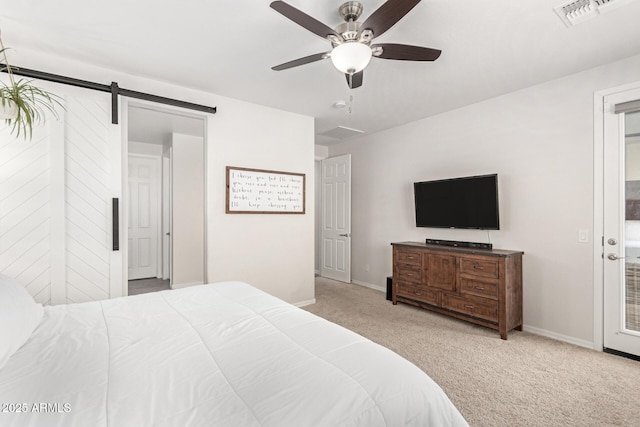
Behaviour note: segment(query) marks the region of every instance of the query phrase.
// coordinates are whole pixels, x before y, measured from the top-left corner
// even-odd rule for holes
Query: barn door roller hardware
[[[120,88],[116,82],[113,82],[109,85],[97,83],[79,79],[49,73],[20,67],[12,66],[11,68],[14,75],[16,75],[48,81],[94,90],[111,93],[112,97],[112,124],[118,124],[118,106],[117,99],[118,95],[169,105],[214,114],[216,113],[217,108],[174,99],[141,92]],[[0,68],[5,69],[4,64],[0,64]]]

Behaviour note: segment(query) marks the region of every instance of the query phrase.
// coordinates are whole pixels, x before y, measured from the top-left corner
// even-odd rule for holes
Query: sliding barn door
[[[119,213],[113,216],[113,198],[120,199],[121,187],[121,159],[119,127],[111,124],[111,98],[108,94],[96,93],[81,97],[67,97],[64,125],[64,183],[65,215],[66,295],[66,302],[79,302],[106,299],[122,295],[121,255],[119,251],[114,251],[113,238],[114,221],[119,221]]]
[[[0,273],[17,278],[37,301],[43,304],[50,304],[52,300],[51,291],[51,258],[52,221],[50,139],[49,127],[34,129],[32,141],[27,142],[16,139],[9,134],[9,127],[0,121]]]
[[[49,117],[45,124],[34,129],[33,140],[27,141],[10,136],[4,123],[0,132],[0,241],[0,272],[17,279],[42,304],[55,304],[101,300],[122,295],[122,259],[119,251],[114,251],[113,226],[118,217],[113,215],[112,200],[121,197],[121,142],[120,127],[111,123],[111,99],[108,94],[44,84],[39,85],[60,96],[64,109],[58,108],[59,118]]]

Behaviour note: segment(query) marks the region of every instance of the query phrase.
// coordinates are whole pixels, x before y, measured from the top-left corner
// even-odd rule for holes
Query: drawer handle
[[[474,286],[475,289],[480,290],[484,290],[485,288],[481,286]]]
[[[413,293],[418,296],[422,295],[421,294],[420,292],[416,291]]]
[[[472,305],[466,305],[465,303],[464,308],[470,309],[468,310],[473,310],[474,308],[474,306]]]
[[[475,270],[482,270],[485,268],[482,266],[478,265],[474,265],[473,268]]]
[[[415,258],[412,256],[408,256],[407,259],[413,260]]]
[[[406,276],[413,276],[413,273],[406,273]]]

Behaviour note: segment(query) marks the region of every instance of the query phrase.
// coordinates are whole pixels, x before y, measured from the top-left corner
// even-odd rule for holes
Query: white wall
[[[163,147],[162,143],[155,144],[131,141],[129,141],[128,146],[128,152],[130,153],[146,155],[161,157],[163,152]]]
[[[329,156],[329,152],[328,147],[319,145],[316,145],[314,149],[315,155],[316,160],[321,160],[326,158]]]
[[[204,146],[203,137],[172,133],[172,209],[171,213],[172,265],[171,284],[173,288],[205,283],[205,181]]]
[[[207,146],[207,207],[208,257],[207,261],[208,281],[243,280],[289,302],[295,303],[312,301],[314,296],[314,122],[312,118],[236,100],[193,89],[93,66],[17,46],[12,46],[14,65],[110,85],[113,80],[124,88],[206,105],[218,106],[218,114],[208,117]],[[306,173],[306,186],[307,202],[305,215],[225,215],[225,169],[227,165],[234,166]]]
[[[238,279],[257,284],[263,289],[289,302],[309,302],[314,300],[314,148],[313,143],[314,123],[312,118],[288,113],[238,101],[226,100],[225,104],[218,103],[219,111],[214,118],[208,156],[209,170],[209,265],[209,278],[214,281]],[[231,166],[301,173],[306,175],[306,213],[281,215],[241,214],[225,214],[225,166]]]
[[[417,229],[414,222],[412,185],[414,181],[493,173],[499,173],[501,230],[489,232],[495,248],[524,250],[524,322],[526,328],[586,345],[594,342],[593,263],[593,242],[599,243],[600,236],[593,236],[593,174],[594,152],[593,95],[596,91],[640,80],[640,55],[631,58],[408,124],[329,147],[330,156],[352,153],[352,280],[383,287],[386,277],[392,273],[390,242],[408,240],[423,241],[426,237],[481,242],[488,240],[487,231],[466,230]],[[588,244],[577,242],[578,229],[588,229],[591,239]],[[369,273],[363,268],[370,264]]]

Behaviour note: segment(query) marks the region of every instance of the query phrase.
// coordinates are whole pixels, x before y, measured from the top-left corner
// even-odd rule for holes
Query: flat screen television
[[[499,230],[498,178],[496,174],[419,182],[414,183],[416,227],[478,229]]]

